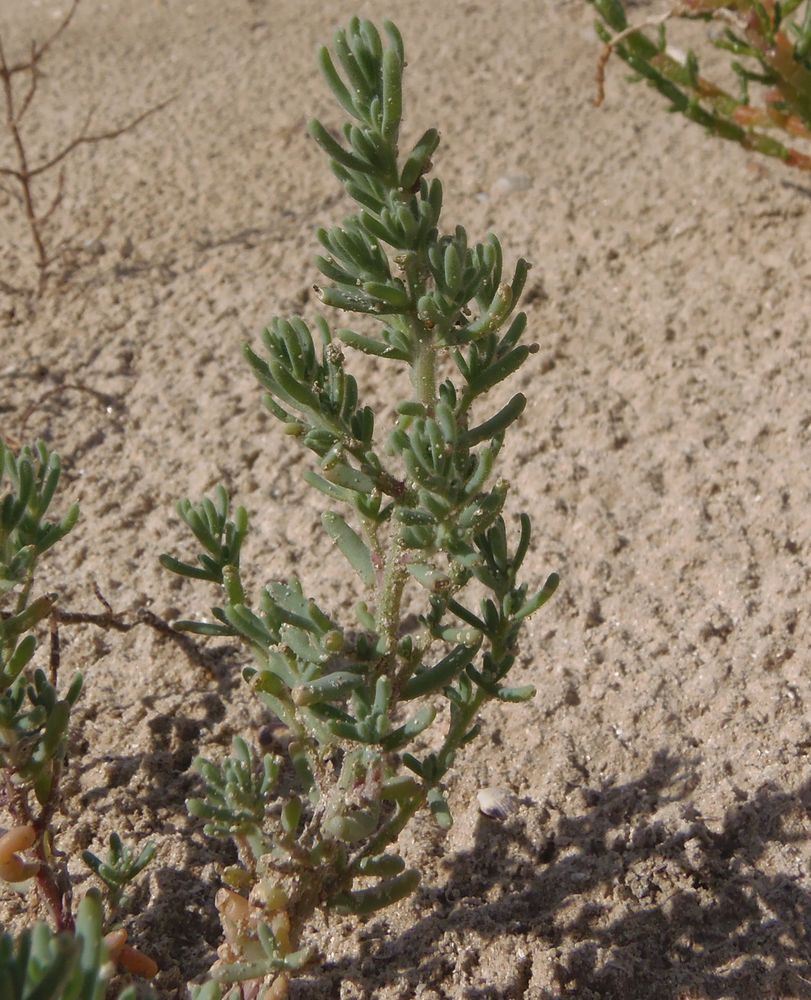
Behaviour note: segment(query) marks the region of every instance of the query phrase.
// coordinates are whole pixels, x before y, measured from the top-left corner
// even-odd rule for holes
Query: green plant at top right
[[[811,2],[804,0],[684,0],[657,16],[644,19],[638,24],[629,24],[623,0],[590,0],[600,17],[595,29],[606,46],[598,67],[598,104],[602,102],[605,65],[613,52],[667,99],[672,109],[705,128],[709,133],[802,170],[811,170],[811,156],[791,146],[796,139],[811,140]],[[666,22],[676,19],[702,20],[720,29],[712,40],[715,46],[730,53],[730,66],[737,81],[737,88],[724,88],[701,74],[697,55],[691,50],[684,54],[668,45]],[[657,38],[650,38],[643,29],[656,27]]]

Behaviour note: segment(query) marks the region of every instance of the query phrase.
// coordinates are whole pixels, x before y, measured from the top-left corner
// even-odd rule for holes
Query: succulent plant
[[[613,52],[667,99],[670,108],[706,129],[711,135],[738,143],[745,148],[803,170],[811,170],[811,155],[791,145],[796,139],[811,140],[811,4],[805,0],[683,0],[660,16],[630,25],[623,0],[590,0],[600,17],[595,29],[607,48],[600,66],[600,99],[604,64]],[[668,45],[666,21],[682,18],[699,19],[720,27],[712,43],[730,54],[730,66],[738,82],[737,94],[702,75],[697,54],[691,50],[684,54]],[[645,29],[657,27],[656,39],[649,37]]]
[[[215,998],[230,983],[243,982],[243,995],[275,1000],[287,995],[287,983],[318,951],[303,941],[308,920],[317,908],[365,916],[413,893],[421,876],[397,853],[397,839],[415,814],[425,808],[443,829],[452,823],[446,787],[452,766],[479,731],[477,716],[487,701],[521,702],[533,698],[534,687],[510,683],[524,621],[548,600],[558,583],[554,574],[534,593],[518,576],[530,545],[530,517],[520,513],[514,541],[503,514],[510,484],[493,474],[505,437],[527,405],[521,392],[494,411],[478,414],[490,391],[517,371],[537,348],[523,342],[528,318],[516,309],[530,267],[522,258],[505,277],[500,243],[493,234],[474,244],[463,227],[441,232],[442,184],[429,177],[440,134],[430,127],[403,156],[399,149],[404,51],[398,28],[386,22],[384,39],[372,23],[355,17],[335,37],[335,59],[325,47],[318,58],[327,83],[349,119],[339,134],[315,120],[308,129],[358,210],[337,226],[317,230],[322,252],[315,261],[326,282],[316,289],[322,304],[363,316],[362,328],[330,327],[326,319],[274,318],[262,335],[261,349],[246,348],[247,359],[265,392],[264,404],[290,437],[315,455],[303,478],[334,506],[322,515],[323,528],[366,593],[346,623],[308,597],[298,579],[269,583],[255,601],[247,594],[240,565],[249,520],[221,488],[198,504],[181,500],[179,514],[203,548],[195,563],[164,555],[163,566],[181,575],[218,584],[222,594],[207,622],[181,621],[178,626],[203,635],[241,637],[255,662],[243,672],[247,682],[288,731],[288,762],[271,755],[255,758],[247,739],[239,738],[225,763],[197,762],[206,790],[188,803],[210,834],[236,840],[242,865],[227,870],[217,902],[226,936],[210,981],[197,996]],[[360,353],[370,363],[404,369],[410,386],[387,433],[349,371],[349,357]],[[423,608],[416,633],[405,627],[405,592],[421,593]],[[423,736],[441,718],[445,727],[428,751]]]

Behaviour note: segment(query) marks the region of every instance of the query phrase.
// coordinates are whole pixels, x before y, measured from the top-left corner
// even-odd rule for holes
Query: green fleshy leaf
[[[357,533],[346,522],[339,514],[332,512],[325,512],[322,516],[322,522],[327,532],[361,578],[367,587],[373,587],[375,582],[375,574],[370,551]]]

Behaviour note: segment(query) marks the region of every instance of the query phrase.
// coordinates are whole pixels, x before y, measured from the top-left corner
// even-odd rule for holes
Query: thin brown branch
[[[46,832],[52,833],[37,823],[35,825],[38,835],[34,850],[35,855],[40,864],[36,877],[37,888],[41,896],[52,916],[57,931],[74,931],[74,920],[70,908],[70,899],[71,895],[65,872],[55,872],[49,860],[50,850],[46,851],[43,841]],[[53,779],[56,783],[57,776]]]
[[[595,69],[596,94],[593,102],[595,107],[601,107],[605,99],[605,81],[606,67],[611,57],[613,50],[612,45],[607,43],[603,47],[600,53]]]
[[[101,603],[107,613],[113,614],[112,606],[103,594],[97,582],[94,581],[93,586],[94,593],[99,602]]]
[[[150,116],[165,108],[175,97],[171,97],[148,109],[120,127],[103,132],[86,134],[85,130],[89,125],[92,114],[88,115],[82,132],[51,158],[28,172],[28,177],[33,178],[55,166],[78,147],[85,144],[93,144],[117,138],[133,129]]]
[[[123,613],[114,611],[95,583],[94,591],[105,610],[101,612],[75,612],[56,607],[53,612],[53,619],[59,623],[69,625],[78,625],[87,624],[107,631],[111,630],[126,633],[139,626],[145,625],[176,643],[192,663],[204,666],[214,674],[214,659],[207,651],[203,649],[188,635],[178,631],[167,621],[149,609],[143,608],[137,611],[134,618],[126,618]]]
[[[73,612],[60,609],[55,609],[54,614],[57,621],[63,624],[73,625],[80,624],[90,624],[107,631],[112,630],[124,633],[129,632],[139,622],[126,621],[119,615],[111,611],[105,611],[100,613],[84,612]]]
[[[80,0],[73,0],[71,7],[63,20],[51,35],[39,47],[34,40],[31,44],[31,54],[28,62],[20,62],[7,67],[3,61],[6,72],[10,75],[31,71],[42,58],[50,47],[68,27],[79,5]]]
[[[105,407],[115,406],[117,402],[115,398],[92,388],[79,383],[63,383],[48,390],[30,404],[23,413],[20,419],[19,430],[19,437],[24,438],[28,421],[34,412],[51,397],[61,394],[66,391],[76,391],[85,393],[94,397]]]
[[[29,89],[22,101],[20,106],[15,115],[15,121],[19,126],[36,92],[40,74],[35,64],[31,65],[31,80]]]
[[[65,174],[64,167],[60,169],[57,184],[57,189],[51,204],[47,210],[38,217],[38,225],[44,225],[61,202],[64,194],[64,186]]]
[[[38,62],[46,52],[49,47],[54,43],[67,28],[71,22],[78,7],[80,0],[73,0],[72,4],[66,16],[49,38],[34,52],[34,61]]]
[[[0,79],[2,83],[6,114],[6,121],[17,155],[17,179],[22,189],[22,195],[25,213],[37,254],[37,264],[40,270],[40,288],[42,290],[47,256],[41,234],[37,222],[30,182],[26,150],[18,125],[15,109],[14,90],[12,82],[12,69],[8,68],[1,40],[0,41]]]
[[[79,145],[84,142],[94,114],[96,109],[91,108],[87,114],[78,136],[75,138],[58,153],[53,156],[50,160],[44,162],[38,166],[31,169],[27,172],[27,178],[32,179],[41,173],[43,173],[50,169],[63,159]]]
[[[94,133],[90,128],[94,111],[89,112],[78,134],[55,153],[33,168],[29,166],[29,156],[19,125],[34,101],[41,75],[40,64],[49,50],[70,24],[81,0],[72,0],[70,7],[58,26],[43,43],[32,41],[28,59],[9,64],[0,36],[0,82],[5,110],[5,122],[15,151],[16,165],[0,165],[0,176],[12,178],[21,189],[17,199],[22,205],[35,250],[36,264],[39,273],[38,295],[43,293],[49,274],[49,268],[62,252],[61,247],[50,254],[45,245],[44,226],[62,201],[64,189],[64,174],[61,168],[55,194],[45,212],[38,212],[35,205],[34,180],[60,164],[81,145],[94,144],[117,138],[134,129],[147,118],[166,107],[173,98],[168,98],[116,127]],[[18,102],[13,76],[27,73],[31,77],[22,100]]]

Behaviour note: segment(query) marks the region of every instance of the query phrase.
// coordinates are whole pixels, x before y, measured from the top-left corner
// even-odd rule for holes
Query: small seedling
[[[780,160],[787,165],[811,171],[811,156],[787,144],[798,139],[811,140],[811,2],[801,0],[733,0],[684,0],[658,16],[634,25],[629,23],[622,0],[591,0],[601,19],[595,29],[606,46],[598,68],[598,103],[602,102],[605,65],[613,52],[623,59],[631,68],[666,98],[672,111],[680,112],[715,136],[738,143],[745,148]],[[720,29],[713,43],[730,54],[730,65],[738,84],[736,94],[701,75],[698,56],[691,50],[685,56],[668,45],[666,22],[679,18],[700,19]],[[644,28],[658,28],[657,39],[648,38]]]
[[[317,956],[317,944],[306,940],[307,923],[316,910],[365,916],[413,894],[421,878],[397,850],[398,839],[415,814],[426,810],[442,829],[452,824],[447,789],[452,767],[479,732],[478,714],[489,700],[518,703],[533,698],[534,687],[510,683],[523,624],[555,592],[555,574],[535,593],[518,577],[530,544],[530,517],[521,513],[513,540],[503,513],[510,484],[493,475],[505,435],[527,406],[519,392],[494,412],[478,412],[491,390],[519,370],[537,348],[523,342],[527,315],[515,311],[530,266],[522,258],[505,279],[500,242],[493,235],[473,244],[463,227],[441,232],[442,184],[429,177],[440,134],[430,127],[403,157],[399,149],[404,52],[400,32],[387,22],[385,43],[372,23],[355,18],[335,38],[336,59],[322,48],[320,68],[349,121],[338,134],[316,120],[308,128],[358,210],[340,225],[317,231],[323,251],[315,263],[327,282],[315,290],[323,304],[365,317],[362,329],[330,327],[325,319],[275,318],[263,334],[263,350],[246,349],[247,359],[265,390],[264,404],[290,437],[316,456],[304,479],[337,507],[322,514],[323,528],[367,595],[355,605],[354,620],[343,622],[306,595],[298,579],[269,583],[255,600],[245,590],[240,564],[249,518],[221,489],[198,504],[183,500],[178,511],[203,549],[195,563],[164,555],[163,566],[179,574],[218,585],[222,595],[209,621],[178,624],[201,635],[241,637],[254,655],[243,677],[287,730],[287,761],[276,755],[257,756],[247,739],[235,739],[233,755],[223,763],[197,760],[204,791],[188,805],[212,836],[234,838],[241,864],[225,871],[217,901],[226,940],[200,998],[252,996],[280,1000],[287,995],[288,981]],[[347,368],[352,354],[408,372],[406,392],[386,433]],[[406,600],[410,610],[418,594],[423,602],[417,630],[407,627]]]
[[[118,833],[112,832],[109,838],[109,852],[106,860],[101,859],[87,849],[82,855],[84,861],[105,885],[107,891],[109,912],[116,913],[123,904],[125,890],[144,869],[155,855],[155,844],[149,843],[136,855],[132,849],[123,843]]]

